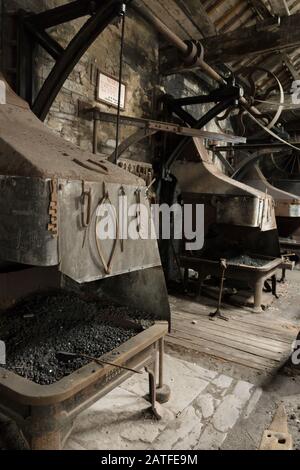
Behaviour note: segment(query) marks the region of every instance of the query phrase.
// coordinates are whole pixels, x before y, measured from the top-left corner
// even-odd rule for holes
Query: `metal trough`
[[[279,269],[282,268],[283,262],[281,258],[262,257],[260,254],[259,259],[265,259],[265,265],[261,266],[251,266],[243,264],[233,264],[230,259],[226,260],[227,267],[225,275],[226,279],[231,279],[239,281],[244,281],[252,286],[254,293],[254,312],[261,312],[262,300],[262,294],[265,282],[269,279],[272,279],[272,294],[276,296],[276,274]],[[187,269],[192,269],[198,273],[199,279],[199,288],[201,288],[205,279],[209,276],[220,276],[220,262],[218,261],[193,257],[190,256],[180,257],[182,266]]]
[[[32,450],[58,450],[62,448],[73,427],[74,421],[77,416],[130,377],[132,372],[106,365],[101,365],[93,362],[54,384],[47,386],[38,385],[0,367],[0,410],[2,414],[16,422]],[[141,333],[113,351],[98,359],[120,366],[124,366],[137,370],[145,369],[149,375],[149,394],[152,411],[157,419],[161,418],[157,403],[157,384],[159,394],[163,389],[163,369],[164,337],[168,331],[168,322],[158,322],[147,330]]]

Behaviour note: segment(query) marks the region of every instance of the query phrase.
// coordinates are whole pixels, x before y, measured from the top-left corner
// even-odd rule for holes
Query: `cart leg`
[[[55,432],[46,434],[42,434],[39,436],[35,436],[30,438],[29,441],[29,445],[31,450],[61,450],[62,448],[61,433],[59,431]]]
[[[264,282],[263,280],[257,280],[254,287],[254,312],[257,313],[261,313],[262,311],[262,297]]]
[[[286,269],[284,269],[286,268],[282,269],[282,276],[279,282],[284,284],[286,281]]]
[[[197,291],[196,298],[201,298],[202,294],[203,284],[205,279],[205,275],[204,277],[202,271],[198,272],[198,287]]]
[[[184,279],[183,286],[185,294],[187,291],[188,293],[188,285],[189,275],[189,271],[186,267],[184,270]]]
[[[163,404],[168,402],[170,399],[171,391],[169,386],[164,384],[164,338],[159,339],[159,383],[156,392],[156,399],[159,403]]]
[[[159,412],[158,407],[159,405],[156,399],[156,371],[157,367],[156,364],[157,360],[152,366],[148,367],[146,370],[149,375],[149,395],[153,414],[157,420],[161,420],[162,418],[161,414]]]
[[[273,275],[272,278],[272,292],[273,296],[277,299],[279,299],[279,296],[277,294],[277,280],[276,275]]]

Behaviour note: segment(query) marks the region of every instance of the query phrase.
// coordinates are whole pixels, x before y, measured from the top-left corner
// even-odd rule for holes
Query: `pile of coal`
[[[243,255],[232,258],[229,259],[228,262],[233,265],[243,265],[253,267],[261,267],[265,266],[268,262],[268,260],[251,257],[247,255]]]
[[[5,368],[40,385],[47,385],[55,383],[90,362],[88,359],[76,358],[65,363],[58,360],[55,354],[60,351],[86,355],[98,358],[118,347],[154,323],[152,318],[144,312],[117,305],[107,304],[97,300],[87,301],[76,294],[60,292],[45,296],[37,295],[24,301],[8,311],[0,315],[0,339],[6,343],[7,363]]]

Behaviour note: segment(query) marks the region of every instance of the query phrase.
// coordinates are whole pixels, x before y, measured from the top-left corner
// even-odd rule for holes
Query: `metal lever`
[[[227,261],[226,259],[222,259],[220,260],[221,272],[221,281],[219,294],[218,307],[216,311],[216,312],[210,314],[210,321],[214,321],[218,318],[225,321],[229,321],[229,319],[221,313],[221,306],[222,302],[223,290],[225,278],[225,274],[227,267]]]
[[[58,361],[62,362],[66,362],[72,358],[81,358],[90,360],[95,362],[98,364],[103,365],[107,365],[132,372],[138,374],[142,374],[143,372],[123,366],[118,365],[105,361],[100,360],[96,358],[83,354],[78,353],[60,352],[56,352],[56,357]]]

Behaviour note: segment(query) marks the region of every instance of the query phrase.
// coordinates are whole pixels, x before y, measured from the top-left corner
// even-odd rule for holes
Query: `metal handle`
[[[90,224],[91,218],[91,205],[92,207],[91,200],[91,189],[88,191],[84,191],[82,195],[82,225],[84,228],[88,228]]]

